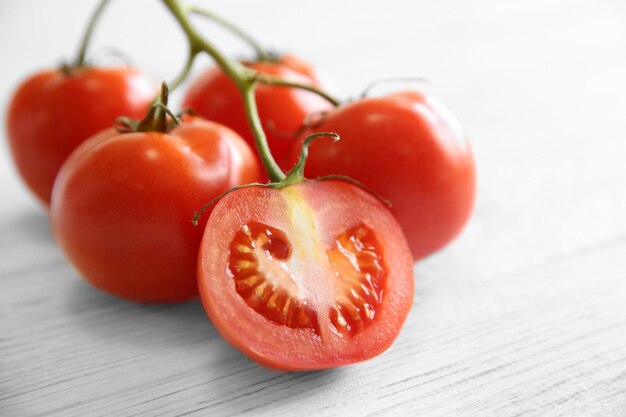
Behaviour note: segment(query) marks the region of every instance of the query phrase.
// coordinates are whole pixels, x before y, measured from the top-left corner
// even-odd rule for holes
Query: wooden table
[[[222,340],[196,301],[178,305],[135,305],[100,293],[80,279],[52,241],[45,215],[17,179],[5,145],[0,154],[0,415],[5,416],[370,415],[477,416],[626,416],[626,5],[621,0],[504,2],[447,0],[439,2],[303,1],[292,11],[290,1],[251,2],[239,1],[205,3],[241,24],[267,44],[290,50],[323,65],[339,81],[343,95],[356,95],[373,78],[426,75],[431,81],[425,88],[448,104],[462,121],[472,139],[479,169],[478,199],[474,215],[461,237],[445,250],[416,265],[415,305],[399,338],[386,353],[366,363],[324,372],[278,373],[257,366]],[[93,2],[27,0],[0,5],[0,98],[3,110],[16,83],[34,69],[54,65],[72,52]],[[114,2],[98,33],[95,46],[118,45],[156,79],[171,79],[184,61],[182,36],[149,35],[149,29],[163,24],[165,33],[176,33],[175,25],[154,0]],[[246,48],[220,32],[212,36],[235,55]],[[161,39],[162,45],[146,42],[152,36]]]

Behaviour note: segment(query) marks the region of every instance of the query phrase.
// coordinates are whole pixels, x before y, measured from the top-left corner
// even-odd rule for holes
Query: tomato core
[[[373,231],[363,224],[349,229],[336,236],[335,245],[325,252],[331,272],[330,292],[333,296],[331,301],[321,310],[317,308],[313,293],[315,286],[307,286],[290,266],[290,261],[294,254],[291,242],[284,232],[260,222],[250,222],[236,232],[229,246],[228,271],[233,280],[236,291],[246,304],[274,324],[296,329],[310,329],[320,338],[318,311],[326,311],[331,330],[340,337],[352,337],[368,327],[375,319],[377,309],[382,302],[384,283],[386,275],[380,253],[380,245]]]

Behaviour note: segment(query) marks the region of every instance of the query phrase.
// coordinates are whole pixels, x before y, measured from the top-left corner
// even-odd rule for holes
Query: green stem
[[[207,10],[197,6],[192,5],[188,8],[189,12],[201,15],[210,19],[233,33],[249,45],[256,52],[258,60],[263,61],[270,60],[270,56],[253,37],[231,22]]]
[[[276,86],[289,87],[293,87],[312,92],[320,96],[330,102],[333,106],[337,107],[341,104],[340,100],[320,89],[312,85],[289,81],[284,79],[273,76],[266,74],[258,74],[257,79],[259,83]]]
[[[86,52],[92,36],[95,27],[97,22],[109,0],[101,0],[92,15],[89,21],[81,42],[78,55],[74,65],[77,69],[78,68],[86,66]]]
[[[149,132],[156,132],[167,133],[169,129],[167,118],[168,114],[171,117],[174,124],[180,124],[179,118],[171,112],[171,110],[167,107],[169,91],[167,84],[163,81],[160,94],[153,103],[147,114],[136,126],[136,131]]]
[[[182,71],[174,81],[169,84],[170,88],[169,87],[170,92],[176,89],[181,83],[185,81],[189,74],[193,64],[194,60],[198,53],[198,51],[190,47],[188,58]]]
[[[285,174],[282,170],[276,163],[272,155],[266,138],[265,133],[255,134],[256,145],[265,167],[271,182],[279,182],[285,178]],[[263,128],[259,117],[255,99],[255,84],[253,82],[241,90],[243,95],[244,105],[246,109],[246,115],[248,123],[254,132],[263,132]],[[269,157],[267,159],[264,155]]]
[[[270,61],[273,59],[270,54],[266,52],[254,38],[246,33],[235,25],[210,11],[191,4],[185,10],[189,12],[202,15],[216,22],[234,33],[250,45],[256,52],[258,60],[263,61]],[[266,74],[257,74],[256,79],[260,83],[269,85],[298,88],[304,90],[312,92],[322,97],[335,106],[338,106],[342,103],[338,99],[313,85],[290,81]],[[176,87],[171,83],[172,90]]]
[[[209,54],[238,87],[244,97],[245,111],[252,130],[260,157],[272,182],[278,182],[286,177],[272,156],[257,112],[254,95],[257,73],[241,64],[230,60],[209,42],[205,40],[191,23],[184,9],[178,0],[162,0],[165,5],[172,13],[185,33],[192,51],[203,51]]]
[[[188,38],[189,45],[192,50],[203,51],[207,52],[216,62],[228,76],[232,78],[238,85],[246,79],[247,81],[246,72],[251,71],[240,63],[229,60],[218,50],[211,44],[205,40],[202,36],[191,23],[187,15],[187,10],[180,4],[179,0],[162,0],[166,7],[170,10]]]
[[[276,185],[279,188],[285,187],[294,184],[301,182],[305,180],[304,174],[304,170],[309,153],[309,146],[313,141],[322,137],[331,137],[334,143],[341,139],[338,134],[333,132],[319,132],[310,135],[304,140],[298,160],[292,169],[290,170],[285,179]]]

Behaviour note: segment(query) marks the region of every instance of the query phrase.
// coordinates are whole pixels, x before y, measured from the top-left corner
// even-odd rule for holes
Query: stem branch
[[[188,57],[184,67],[180,74],[176,78],[176,79],[169,84],[169,88],[170,92],[176,89],[181,83],[185,81],[189,74],[191,70],[194,60],[198,53],[198,51],[190,47]]]
[[[257,132],[263,132],[261,121],[259,117],[255,99],[255,86],[254,82],[241,89],[243,96],[244,103],[246,110],[246,114],[248,122],[255,136],[255,142],[260,155],[262,156],[262,159],[271,182],[278,182],[285,178],[285,174],[282,170],[276,163],[272,156],[264,133],[258,136]],[[265,159],[264,155],[270,156],[270,158]]]
[[[86,60],[86,52],[92,36],[95,27],[97,22],[109,0],[101,0],[92,15],[89,21],[81,42],[78,55],[75,62],[74,66],[78,68],[86,66],[85,58]]]
[[[308,84],[304,84],[296,82],[290,81],[277,77],[266,74],[257,74],[257,80],[259,83],[276,86],[287,87],[293,87],[312,92],[318,95],[328,101],[334,106],[338,106],[341,104],[340,100],[320,89],[312,85]]]
[[[249,45],[254,50],[257,55],[258,60],[265,61],[270,59],[269,55],[253,37],[231,22],[215,14],[210,11],[194,5],[190,5],[188,10],[192,13],[201,15],[210,19],[233,33]]]
[[[258,76],[257,72],[246,67],[240,63],[229,60],[223,53],[206,40],[202,36],[191,23],[186,13],[188,9],[183,8],[178,0],[162,0],[165,5],[171,12],[187,36],[191,51],[203,51],[209,54],[238,87],[244,99],[246,115],[253,133],[259,154],[271,181],[276,182],[282,180],[285,176],[269,150],[266,137],[259,118],[254,95],[256,80]]]

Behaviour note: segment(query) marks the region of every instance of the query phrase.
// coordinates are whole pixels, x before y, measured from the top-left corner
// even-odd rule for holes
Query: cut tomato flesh
[[[298,287],[285,265],[292,252],[287,238],[281,231],[258,222],[253,222],[244,226],[236,234],[230,245],[228,268],[230,273],[235,280],[236,290],[249,306],[272,322],[292,328],[311,328],[319,335],[319,327],[316,313],[312,308],[309,301],[300,294]]]
[[[258,222],[250,222],[237,231],[230,244],[228,269],[235,282],[237,292],[251,308],[272,322],[292,328],[312,328],[318,337],[320,333],[318,315],[313,307],[314,301],[301,287],[302,277],[296,277],[290,272],[288,263],[293,252],[287,236],[282,231]],[[381,304],[386,273],[381,265],[381,256],[378,252],[379,245],[373,231],[361,224],[345,231],[336,237],[336,246],[326,251],[332,274],[331,285],[334,298],[329,301],[326,309],[332,330],[339,335],[352,336],[364,329],[374,320],[377,306]]]
[[[382,265],[382,261],[378,243],[373,231],[366,226],[362,224],[340,234],[337,239],[337,247],[330,249],[328,255],[335,278],[335,286],[339,289],[335,303],[329,310],[329,316],[332,328],[341,335],[351,336],[368,327],[375,318],[377,308],[382,303],[384,283],[387,274]]]
[[[199,287],[205,309],[222,335],[242,351],[257,361],[276,368],[293,370],[320,369],[348,364],[372,357],[385,350],[396,337],[410,309],[413,289],[412,258],[401,229],[387,208],[366,192],[345,183],[328,181],[306,183],[281,189],[254,187],[238,190],[223,198],[215,208],[208,222],[199,257]]]

